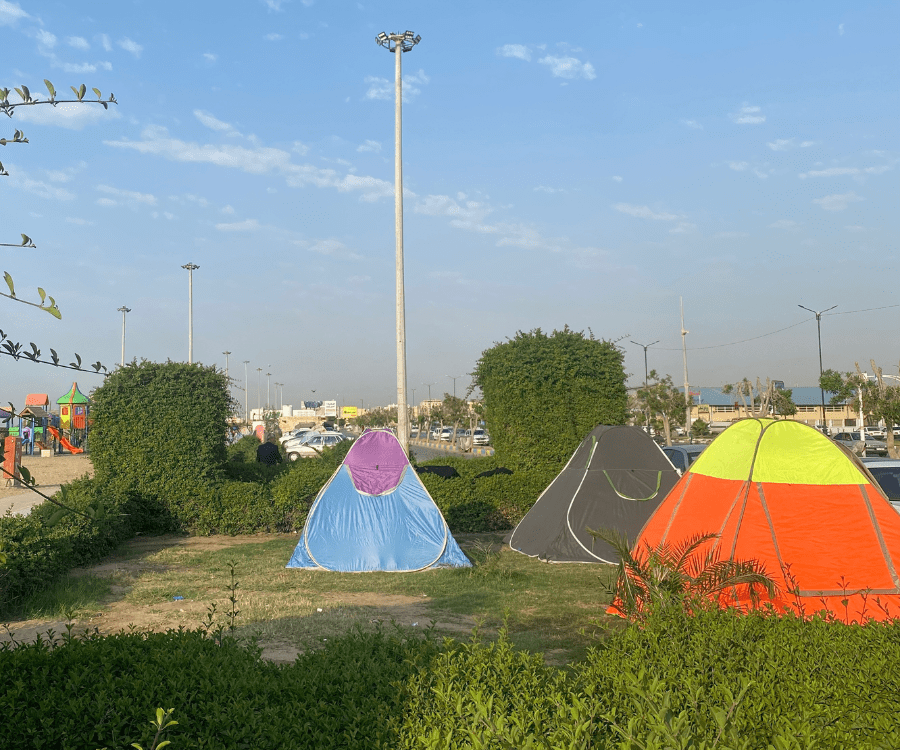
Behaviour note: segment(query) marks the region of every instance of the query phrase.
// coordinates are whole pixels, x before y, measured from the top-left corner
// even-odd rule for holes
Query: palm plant
[[[612,588],[613,600],[611,608],[629,620],[643,620],[650,611],[660,608],[676,607],[689,611],[695,610],[711,600],[727,601],[737,597],[728,597],[728,592],[745,586],[752,602],[756,602],[763,590],[771,600],[778,589],[766,571],[763,563],[757,559],[744,560],[722,559],[715,545],[706,545],[720,535],[713,533],[698,533],[676,544],[663,541],[653,548],[647,543],[633,551],[626,537],[614,529],[587,530],[591,535],[611,545],[619,555],[618,575]]]

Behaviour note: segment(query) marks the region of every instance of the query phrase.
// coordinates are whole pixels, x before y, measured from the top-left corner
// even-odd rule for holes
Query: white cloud
[[[359,260],[364,257],[358,254],[336,239],[323,239],[325,240],[303,241],[298,241],[297,244],[312,252],[319,254],[346,260]]]
[[[101,34],[99,37],[102,45],[105,51],[110,52],[113,48],[109,36],[105,34]]]
[[[365,99],[386,100],[393,100],[395,96],[395,85],[393,81],[378,77],[368,76],[363,81],[370,86],[365,95]],[[421,68],[417,73],[402,78],[402,96],[403,102],[408,102],[415,96],[422,92],[420,86],[430,80]]]
[[[566,193],[567,191],[561,188],[556,188],[545,186],[538,186],[533,189],[536,192],[542,192],[550,194],[559,193]]]
[[[800,143],[800,147],[803,148],[811,147],[811,146],[815,145],[815,141],[804,141]]]
[[[819,199],[815,199],[811,202],[818,204],[824,209],[830,211],[838,211],[846,209],[850,203],[858,202],[864,199],[852,192],[842,194],[837,194],[829,195]]]
[[[219,120],[209,113],[199,109],[192,112],[200,123],[214,131],[221,132],[231,136],[240,136],[240,133],[229,123]]]
[[[243,221],[231,223],[220,223],[215,225],[215,228],[220,231],[254,231],[261,228],[261,227],[257,219],[247,219]]]
[[[122,200],[129,203],[141,203],[154,206],[157,202],[157,198],[153,195],[132,191],[124,190],[101,184],[96,187],[97,190],[103,193],[116,196]]]
[[[124,50],[132,54],[137,58],[138,58],[143,50],[143,46],[140,45],[127,37],[124,37],[117,41],[117,45]]]
[[[618,203],[612,207],[618,211],[634,217],[656,220],[672,221],[677,220],[682,217],[675,214],[654,212],[647,206],[638,206],[625,203]]]
[[[669,233],[673,234],[684,233],[689,233],[695,231],[698,225],[692,223],[686,222],[679,222],[676,226],[669,230]]]
[[[96,200],[96,204],[102,206],[106,206],[110,207],[118,205],[117,201],[107,198],[100,198]]]
[[[527,46],[519,44],[507,44],[497,49],[497,54],[504,57],[509,57],[518,58],[527,61],[531,61],[531,53]]]
[[[270,33],[264,36],[265,39],[271,41],[278,41],[284,38],[282,34],[276,33]]]
[[[40,45],[49,49],[51,49],[57,44],[57,37],[53,34],[43,29],[40,29],[35,32],[35,37]]]
[[[22,122],[61,127],[74,130],[80,130],[86,126],[112,118],[115,119],[121,116],[113,104],[106,111],[100,104],[60,104],[55,107],[43,105],[23,107],[18,108],[16,112],[16,119]]]
[[[87,50],[91,47],[85,38],[79,37],[68,37],[66,41],[68,45],[74,48],[82,50]]]
[[[587,62],[583,63],[576,58],[572,57],[557,57],[548,55],[538,60],[539,63],[550,67],[552,74],[557,77],[568,79],[583,78],[589,80],[596,78],[595,70],[591,64]]]
[[[729,168],[736,171],[743,171],[749,168],[749,162],[735,162],[733,161],[728,163]]]
[[[20,189],[46,199],[65,200],[75,199],[75,194],[63,188],[57,187],[42,180],[32,178],[23,170],[18,167],[10,172],[9,176],[4,177],[3,186]]]
[[[793,146],[793,139],[777,139],[773,142],[768,142],[767,144],[770,149],[774,151],[779,151],[786,150]]]
[[[614,181],[618,182],[622,182],[623,180],[623,178],[621,176],[615,175],[610,178]]]
[[[357,152],[371,152],[380,153],[381,149],[381,143],[373,140],[367,140],[362,144],[357,147]]]
[[[270,9],[268,10],[277,12],[281,11],[284,0],[260,0]]]
[[[16,3],[9,2],[6,0],[0,0],[0,25],[14,25],[19,19],[26,18],[32,17],[26,12]]]
[[[703,129],[703,125],[694,120],[689,120],[683,119],[680,120],[681,124],[693,129]]]
[[[769,225],[768,224],[769,228],[782,229],[790,229],[799,226],[799,223],[793,220],[781,219]]]
[[[171,138],[166,128],[159,126],[148,126],[142,133],[142,140],[103,141],[106,145],[134,150],[140,153],[159,156],[173,161],[193,163],[207,163],[240,170],[252,174],[280,173],[290,187],[302,187],[307,186],[336,188],[339,192],[359,192],[361,201],[374,201],[379,198],[393,196],[393,184],[377,178],[349,174],[342,177],[334,170],[321,168],[308,164],[292,164],[290,152],[275,148],[260,146],[249,148],[238,145],[199,144]],[[406,190],[406,195],[413,195]]]
[[[227,205],[220,209],[221,213],[228,215],[232,215],[235,213],[235,209],[230,205]]]
[[[762,114],[760,106],[755,106],[744,103],[739,111],[731,114],[730,117],[735,124],[759,124],[766,121],[766,116]]]
[[[877,174],[881,174],[892,169],[892,167],[887,165],[882,165],[875,167],[858,168],[852,167],[833,167],[820,170],[813,170],[797,175],[802,179],[809,177],[853,176],[860,176]]]
[[[216,54],[207,52],[208,53],[203,53],[203,58],[210,62],[214,62],[216,61],[218,56]]]
[[[81,226],[91,226],[95,223],[93,221],[89,221],[79,217],[68,217],[64,220],[69,223]]]
[[[838,27],[838,31],[841,36],[844,34],[844,23],[840,23]]]

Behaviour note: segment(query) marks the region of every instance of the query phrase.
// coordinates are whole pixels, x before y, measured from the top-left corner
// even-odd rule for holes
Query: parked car
[[[707,446],[706,444],[687,444],[661,447],[664,453],[674,466],[681,476],[700,455]]]
[[[486,431],[482,429],[476,429],[473,434],[472,441],[474,445],[490,445],[490,437]]]
[[[853,432],[840,432],[831,439],[855,451],[855,446],[862,441],[862,437],[859,431]],[[865,443],[865,452],[868,455],[881,456],[887,456],[887,444],[883,441],[866,436]]]
[[[867,426],[865,429],[866,435],[873,438],[882,440],[886,437],[886,433],[885,428],[877,426]]]
[[[299,428],[282,434],[281,438],[279,439],[282,444],[288,441],[301,437],[306,434],[315,431],[309,428]]]
[[[860,459],[875,479],[879,486],[888,498],[894,508],[900,512],[900,460],[894,459],[874,457],[867,457]]]
[[[325,447],[333,447],[342,442],[344,438],[340,433],[329,433],[313,436],[306,443],[293,445],[289,448],[285,447],[288,459],[294,462],[300,458],[318,456]]]
[[[450,441],[453,439],[454,431],[453,427],[444,427],[440,432],[438,439],[441,441]]]

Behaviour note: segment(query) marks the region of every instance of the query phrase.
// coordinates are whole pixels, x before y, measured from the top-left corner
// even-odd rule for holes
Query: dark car
[[[871,458],[867,457],[861,459],[866,468],[873,476],[895,509],[900,511],[900,460],[885,458]]]
[[[682,476],[690,466],[699,456],[707,446],[706,444],[687,444],[661,447],[664,453]]]

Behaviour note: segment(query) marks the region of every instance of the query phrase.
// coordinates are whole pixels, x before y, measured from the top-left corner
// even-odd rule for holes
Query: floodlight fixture
[[[376,36],[376,43],[386,48],[391,52],[395,52],[398,48],[403,52],[407,52],[411,51],[413,47],[421,41],[421,35],[414,35],[413,31],[408,30],[402,33],[398,32],[393,32],[389,34],[382,32]]]

